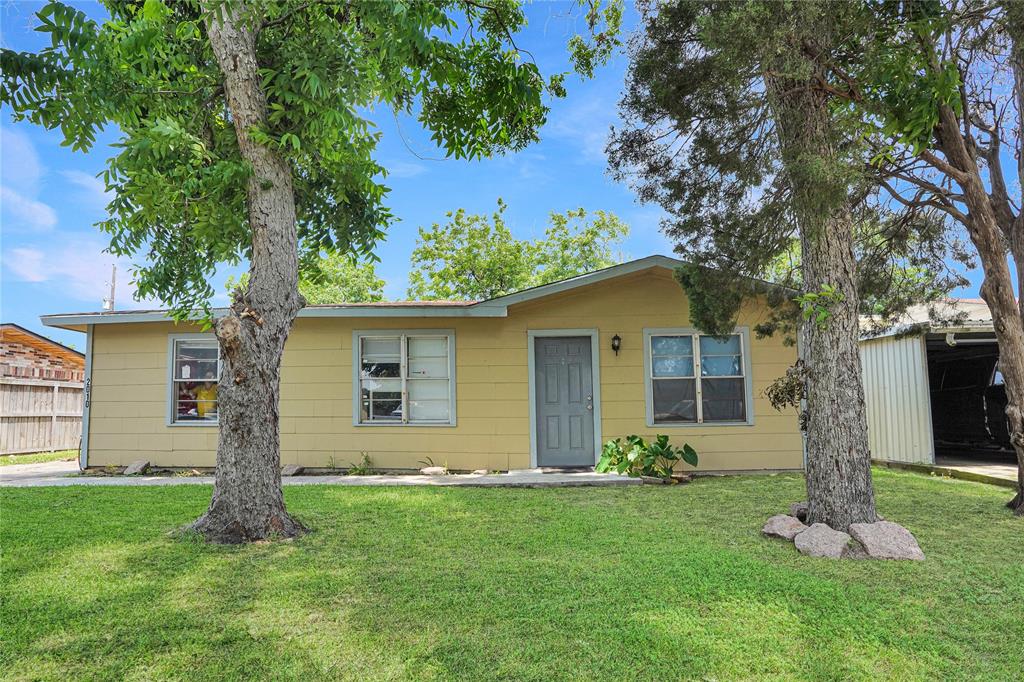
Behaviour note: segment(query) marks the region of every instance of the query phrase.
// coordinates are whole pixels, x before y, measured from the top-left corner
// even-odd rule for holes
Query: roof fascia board
[[[385,317],[507,317],[507,310],[505,306],[473,306],[398,306],[392,307],[358,306],[339,308],[304,308],[299,312],[298,317],[307,318],[343,318],[358,317],[362,318]],[[148,312],[107,314],[97,313],[44,315],[40,317],[42,324],[52,327],[67,328],[74,325],[161,322],[174,321],[165,311],[149,311]],[[213,309],[214,318],[225,315],[227,308]]]
[[[685,263],[683,261],[659,255],[656,255],[612,266],[601,270],[576,277],[495,298],[476,304],[472,308],[481,308],[497,306],[507,306],[529,301],[618,277],[659,266],[670,270]]]

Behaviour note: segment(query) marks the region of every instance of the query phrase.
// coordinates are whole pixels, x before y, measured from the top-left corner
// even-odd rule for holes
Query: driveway
[[[592,472],[560,473],[545,473],[538,469],[524,469],[506,473],[481,475],[465,474],[438,476],[417,475],[319,476],[292,476],[281,479],[285,485],[305,485],[322,484],[368,486],[465,486],[488,487],[550,487],[639,485],[642,479],[610,474],[600,474]],[[140,476],[81,476],[76,462],[49,462],[41,464],[8,465],[0,468],[0,487],[46,487],[79,485],[94,486],[149,486],[195,484],[213,484],[213,476],[144,475]]]
[[[55,461],[39,463],[11,465],[0,467],[0,486],[34,485],[33,481],[56,480],[62,479],[70,475],[78,475],[79,471],[78,462],[73,461]]]

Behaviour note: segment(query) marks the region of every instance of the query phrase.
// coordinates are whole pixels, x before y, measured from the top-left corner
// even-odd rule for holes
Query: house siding
[[[600,334],[601,434],[604,440],[636,433],[649,437],[658,432],[668,433],[674,443],[688,442],[700,452],[702,471],[799,469],[802,465],[802,444],[795,412],[777,413],[762,396],[763,389],[796,360],[796,349],[777,338],[751,339],[754,425],[646,427],[643,349],[643,328],[690,327],[687,299],[667,270],[661,268],[628,275],[512,306],[506,318],[297,318],[286,347],[281,373],[281,461],[310,467],[347,466],[367,452],[376,468],[415,469],[427,458],[453,469],[516,469],[530,466],[528,335],[529,330],[597,328]],[[218,430],[207,426],[167,426],[168,334],[197,331],[189,326],[155,322],[94,326],[89,466],[122,465],[143,457],[165,467],[213,466]],[[352,380],[353,330],[417,329],[454,329],[456,373],[456,426],[354,426]],[[743,308],[737,324],[750,327],[765,318],[762,304],[753,300]],[[622,347],[618,356],[609,348],[613,334],[622,337]]]

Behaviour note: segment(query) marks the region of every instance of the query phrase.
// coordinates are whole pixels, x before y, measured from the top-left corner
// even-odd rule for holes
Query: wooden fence
[[[69,449],[78,449],[82,432],[83,394],[83,382],[74,382],[0,377],[0,455]]]

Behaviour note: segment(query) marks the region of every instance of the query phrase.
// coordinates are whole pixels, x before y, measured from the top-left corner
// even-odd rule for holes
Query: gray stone
[[[299,475],[304,471],[304,467],[296,464],[290,464],[283,467],[281,473],[282,477],[293,476]]]
[[[808,502],[796,502],[790,505],[790,516],[797,518],[800,522],[806,522],[808,513]]]
[[[420,469],[420,473],[424,475],[437,476],[443,476],[448,474],[448,470],[444,467],[440,466],[428,466]]]
[[[815,523],[806,530],[796,535],[794,541],[797,550],[806,555],[810,556],[832,558],[838,559],[843,557],[851,538],[849,534],[835,530],[823,523]]]
[[[907,529],[896,523],[884,520],[873,523],[856,523],[850,525],[850,533],[863,547],[869,557],[877,559],[910,560],[924,560],[925,556],[915,538]]]
[[[136,460],[129,464],[122,473],[127,476],[130,475],[140,475],[146,473],[150,466],[150,462],[146,460]]]
[[[796,535],[808,529],[808,527],[795,517],[780,514],[770,517],[762,529],[762,533],[767,536],[789,540],[793,540]]]
[[[486,469],[478,469],[471,472],[474,475],[488,475],[490,472]]]

